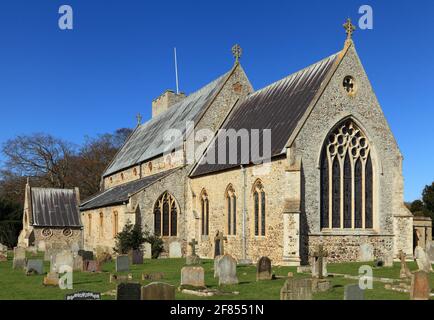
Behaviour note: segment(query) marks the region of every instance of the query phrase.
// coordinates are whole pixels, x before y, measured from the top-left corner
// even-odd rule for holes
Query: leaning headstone
[[[429,272],[433,270],[432,267],[430,260],[427,254],[423,248],[419,246],[418,245],[415,249],[414,255],[419,269],[419,271],[424,271],[429,273]]]
[[[186,266],[181,269],[181,286],[186,286],[201,287],[201,288],[205,287],[204,271],[204,267],[194,266]]]
[[[117,256],[116,261],[116,265],[115,263],[116,268],[116,272],[126,272],[130,270],[129,267],[129,257],[126,255],[119,255],[121,256]]]
[[[65,300],[101,300],[101,293],[98,293],[86,291],[81,291],[69,294],[68,293],[65,297]]]
[[[43,274],[43,260],[36,260],[29,259],[27,262],[26,270],[26,274]]]
[[[152,247],[151,243],[145,242],[143,245],[143,255],[144,259],[152,259]]]
[[[120,283],[117,285],[116,294],[116,299],[119,300],[140,300],[141,294],[141,285],[138,283],[128,283],[122,282],[124,283]]]
[[[281,289],[280,294],[280,300],[312,300],[312,279],[288,279],[285,283]]]
[[[344,300],[364,300],[364,290],[362,290],[358,284],[352,284],[350,285],[346,285],[344,291]]]
[[[25,268],[26,264],[26,252],[25,248],[19,247],[15,247],[14,249],[13,264],[13,268],[16,269],[21,269]]]
[[[371,244],[365,243],[361,245],[360,246],[359,257],[359,261],[363,262],[367,262],[375,260],[374,259],[374,248]]]
[[[410,295],[410,299],[413,300],[428,300],[430,296],[430,292],[431,290],[429,280],[429,273],[422,271],[418,271],[413,274],[411,285]]]
[[[141,300],[175,300],[175,287],[166,283],[160,282],[153,282],[141,288]]]
[[[176,241],[172,242],[171,242],[169,246],[169,258],[180,258],[182,257],[182,253],[181,246],[180,242]]]
[[[238,284],[238,279],[236,273],[236,268],[237,264],[235,259],[232,256],[228,255],[224,255],[219,259],[217,267],[218,269],[219,285],[227,285]]]
[[[267,257],[262,257],[258,260],[257,267],[256,279],[257,281],[262,280],[270,280],[272,279],[272,275],[271,260]]]
[[[133,250],[132,253],[132,264],[134,265],[143,264],[143,252],[140,250]]]
[[[400,263],[401,261],[400,277],[401,279],[410,278],[412,275],[410,271],[406,262],[406,256],[401,249],[399,252]]]

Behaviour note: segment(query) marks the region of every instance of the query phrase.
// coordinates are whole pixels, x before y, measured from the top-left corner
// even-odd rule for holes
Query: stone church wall
[[[304,175],[302,188],[305,190],[302,202],[303,211],[302,216],[304,244],[308,246],[305,251],[312,250],[321,235],[327,250],[334,251],[332,260],[341,261],[355,260],[358,245],[367,241],[373,243],[377,253],[396,257],[398,249],[404,249],[407,254],[411,253],[412,236],[410,231],[411,227],[411,215],[403,205],[402,157],[368,79],[356,53],[353,47],[351,47],[335,73],[326,89],[293,143],[297,155],[302,158],[303,171]],[[331,129],[347,117],[351,117],[362,128],[370,143],[373,153],[374,185],[374,230],[364,230],[360,232],[345,230],[348,235],[340,236],[339,231],[335,231],[336,237],[326,234],[320,230],[320,178],[319,161],[322,146]],[[349,75],[353,76],[356,83],[356,93],[352,95],[347,94],[343,87],[343,78]],[[399,227],[394,226],[398,218],[401,222]],[[344,241],[350,245],[338,245],[340,241]],[[306,235],[310,235],[308,242]]]

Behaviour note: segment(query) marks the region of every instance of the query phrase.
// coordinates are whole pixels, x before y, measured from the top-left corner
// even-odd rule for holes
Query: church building
[[[349,19],[345,25],[347,37],[342,50],[259,90],[254,90],[240,62],[241,48],[234,45],[235,63],[229,71],[190,95],[167,91],[152,102],[152,119],[136,128],[103,174],[101,192],[82,203],[80,207],[85,249],[92,250],[102,246],[112,250],[115,237],[128,220],[163,238],[167,252],[171,242],[180,241],[184,256],[190,253],[189,242],[194,238],[198,243],[195,251],[203,258],[214,258],[216,233],[223,233],[225,251],[239,260],[255,260],[267,255],[276,265],[299,265],[308,263],[308,258],[320,243],[328,251],[328,262],[358,261],[369,259],[382,259],[388,263],[397,257],[400,250],[411,257],[413,249],[413,216],[403,204],[402,156],[357,53],[352,37],[355,28]]]

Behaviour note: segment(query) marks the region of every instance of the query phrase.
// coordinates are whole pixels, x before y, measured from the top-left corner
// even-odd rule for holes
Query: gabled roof
[[[100,208],[102,207],[122,204],[128,201],[130,196],[144,189],[152,184],[158,180],[167,176],[171,174],[180,168],[177,168],[159,173],[137,180],[117,186],[102,192],[87,200],[81,204],[80,209],[82,211]]]
[[[191,94],[181,101],[173,105],[166,111],[150,120],[142,125],[138,126],[118,153],[103,175],[106,176],[121,170],[143,162],[164,153],[169,146],[173,149],[176,145],[170,146],[164,139],[164,134],[169,130],[180,130],[184,136],[187,122],[196,120],[206,108],[220,90],[231,70],[197,91]],[[182,144],[182,141],[177,142]]]
[[[257,148],[261,156],[263,140],[259,139],[258,145],[252,145],[251,129],[258,129],[262,138],[264,129],[271,129],[271,156],[274,157],[285,153],[285,146],[289,138],[321,87],[322,83],[338,58],[338,53],[329,57],[268,86],[255,92],[249,96],[235,108],[223,125],[221,129],[232,129],[236,130],[247,129],[249,133],[250,148]],[[229,159],[229,145],[226,154],[226,164],[217,164],[218,146],[219,139],[227,138],[224,133],[219,132],[214,142],[196,167],[189,176],[193,177],[238,167],[242,164],[252,163],[252,155],[249,149],[249,158],[243,161],[241,159],[239,145],[231,149],[237,149],[237,162],[230,164]],[[208,154],[215,155],[215,164],[208,164],[205,160]]]
[[[35,188],[31,188],[32,222],[32,226],[51,227],[82,227],[78,207],[77,198],[74,190],[70,189]]]

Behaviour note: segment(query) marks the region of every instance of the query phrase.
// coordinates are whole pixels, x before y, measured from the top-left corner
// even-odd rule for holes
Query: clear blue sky
[[[135,126],[135,114],[141,112],[146,121],[151,115],[151,101],[166,89],[175,87],[173,61],[173,46],[178,48],[180,84],[182,90],[189,93],[229,70],[233,63],[230,47],[238,42],[244,50],[242,63],[254,87],[258,89],[341,49],[345,36],[342,24],[348,15],[357,22],[359,5],[370,4],[374,11],[374,30],[357,31],[354,37],[358,51],[404,157],[405,200],[418,199],[423,187],[434,180],[434,139],[433,134],[434,102],[434,2],[430,0],[420,1],[267,1],[204,1],[62,0],[0,0],[0,107],[1,113],[0,144],[18,134],[46,132],[79,144],[84,136],[113,131],[117,128]],[[74,10],[74,31],[61,31],[58,27],[58,8],[63,4],[70,4]]]

